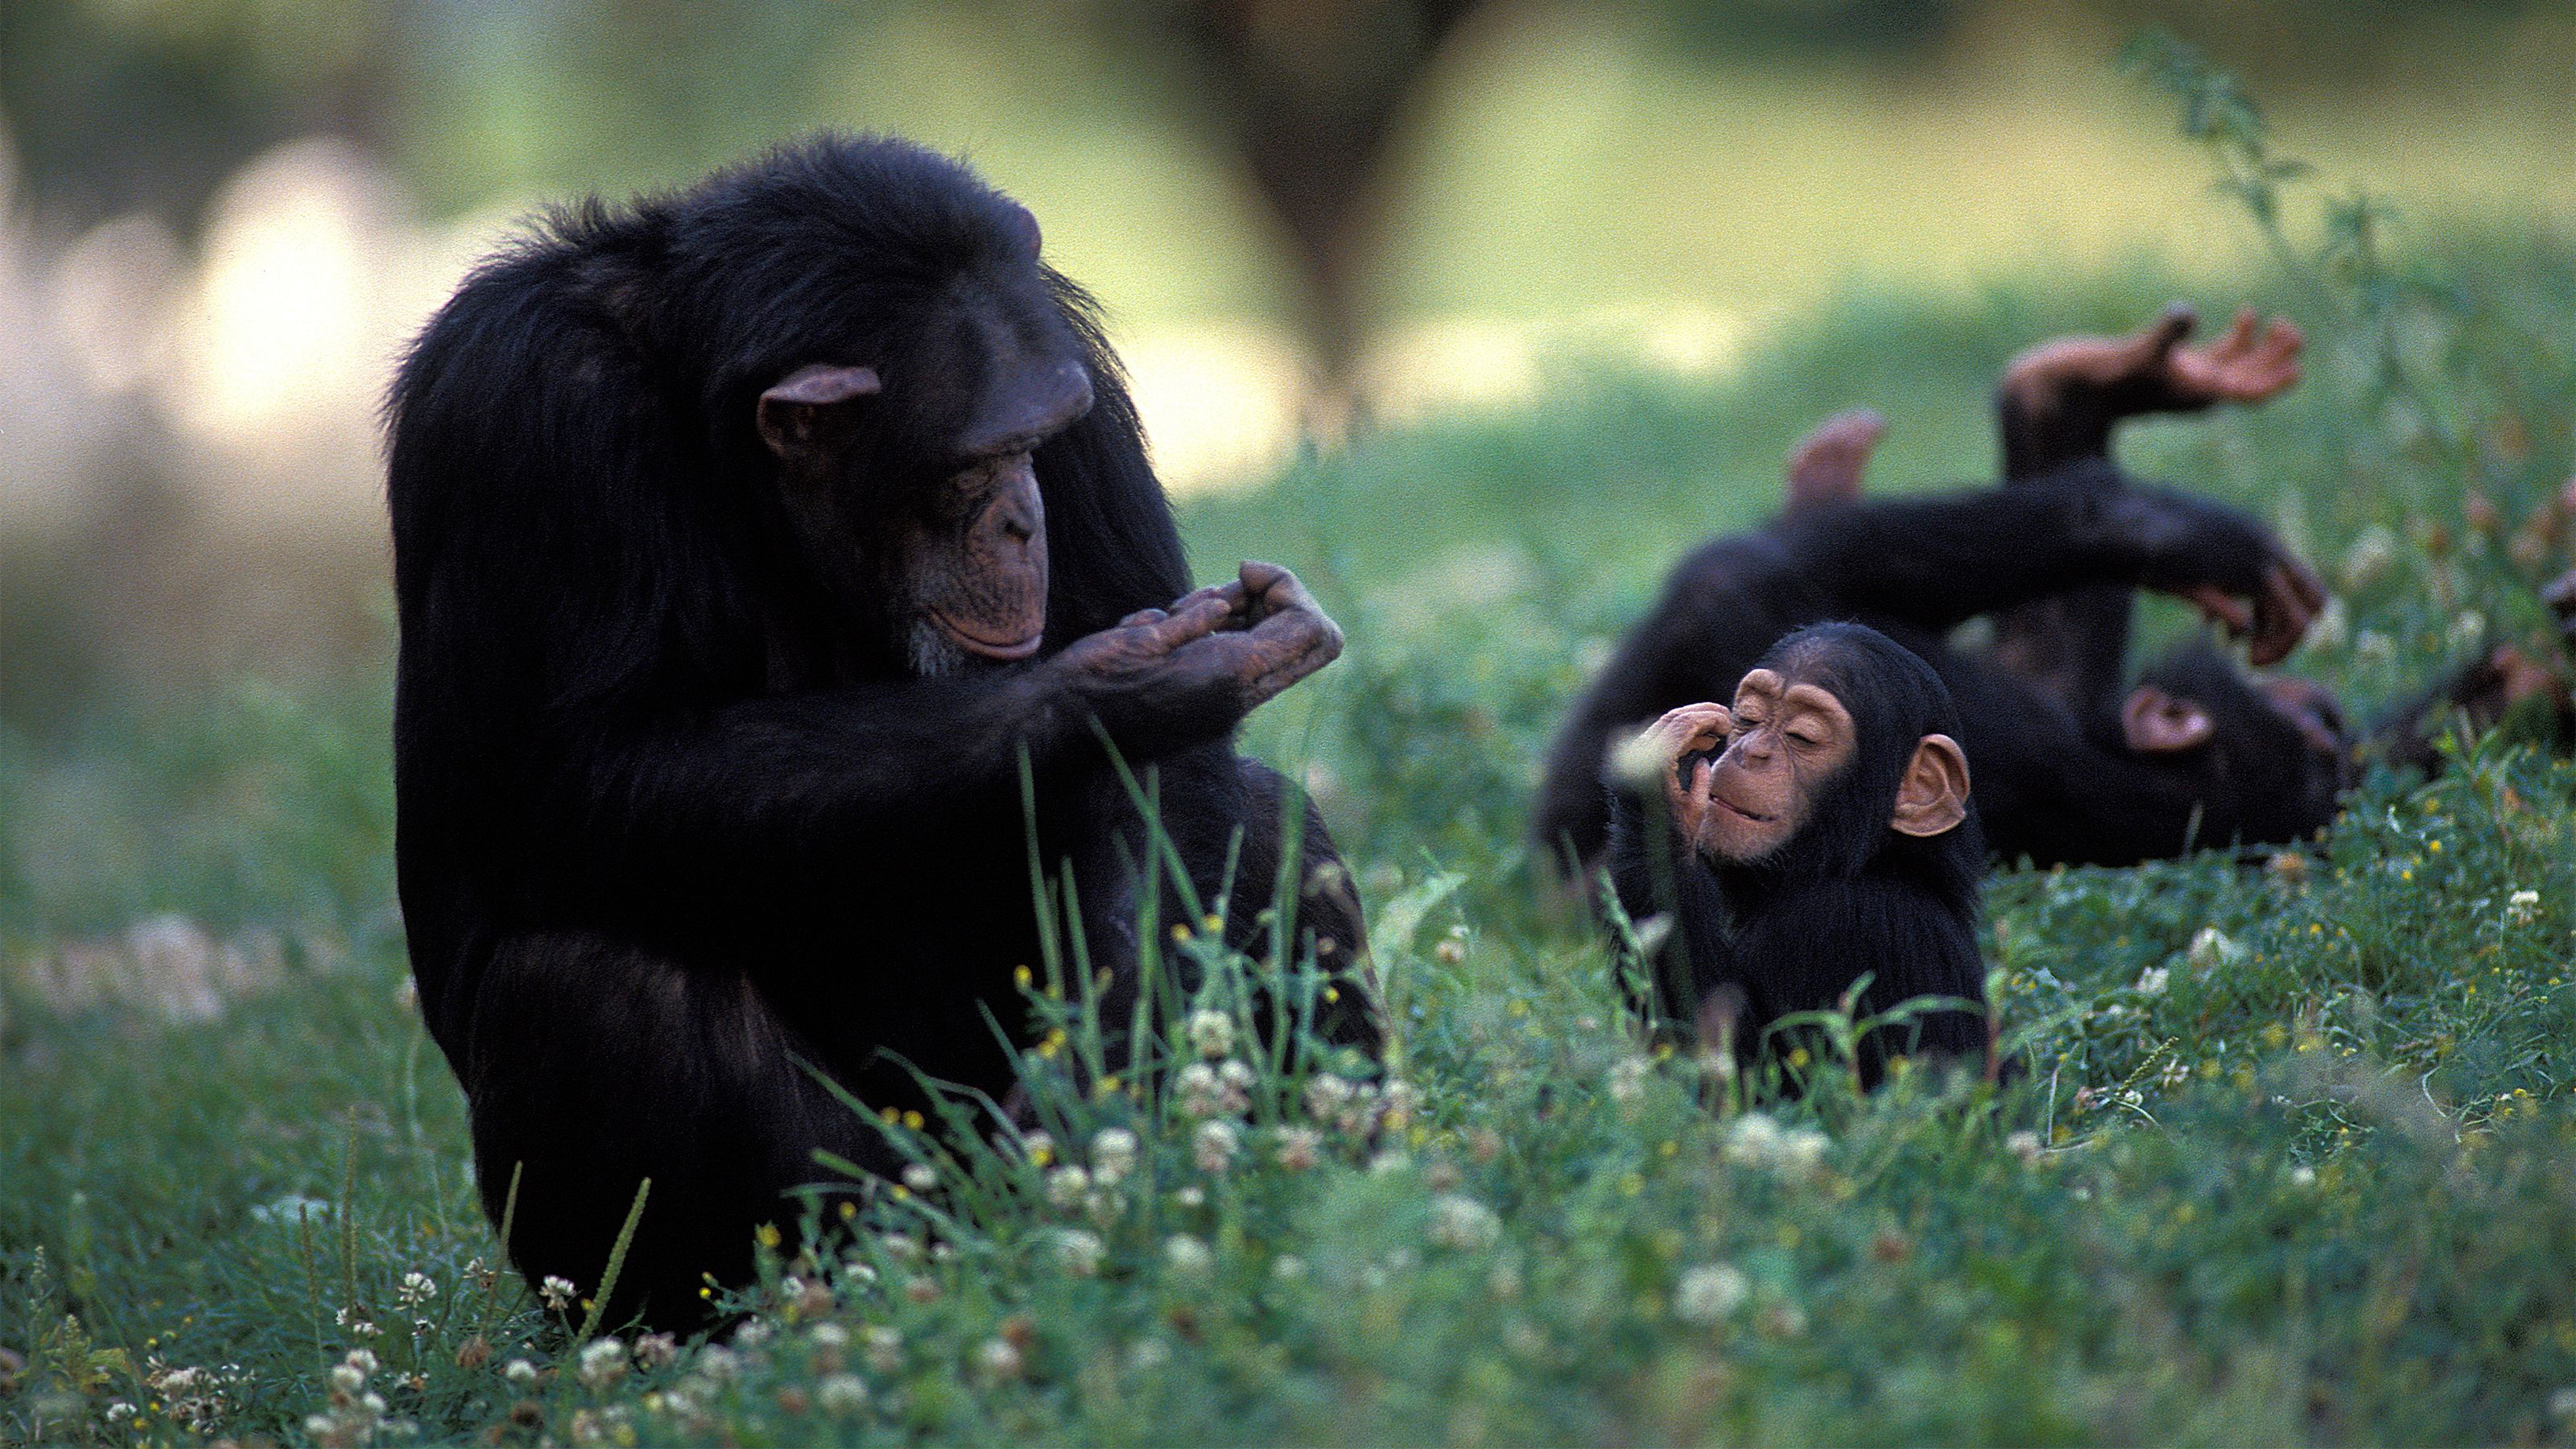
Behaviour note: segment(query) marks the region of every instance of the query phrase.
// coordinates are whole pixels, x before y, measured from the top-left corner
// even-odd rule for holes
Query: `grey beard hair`
[[[907,661],[915,677],[933,678],[962,673],[968,664],[967,654],[926,617],[916,617],[911,624],[907,639]]]

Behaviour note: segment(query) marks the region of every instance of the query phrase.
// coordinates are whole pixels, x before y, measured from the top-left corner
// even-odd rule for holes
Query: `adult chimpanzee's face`
[[[923,306],[922,320],[865,362],[820,361],[797,369],[761,395],[758,420],[762,437],[779,460],[782,503],[808,561],[837,593],[878,619],[890,644],[918,674],[946,673],[977,660],[1017,660],[1037,652],[1046,627],[1049,578],[1044,497],[1033,454],[1091,408],[1094,388],[1086,365],[1036,266],[1036,223],[1027,219],[998,265],[956,274]]]
[[[1856,749],[1855,723],[1836,695],[1813,682],[1790,682],[1771,669],[1755,669],[1740,684],[1731,708],[1732,728],[1726,747],[1716,760],[1705,796],[1713,807],[1706,813],[1702,849],[1730,862],[1748,863],[1765,857],[1794,837],[1833,778],[1848,765]]]

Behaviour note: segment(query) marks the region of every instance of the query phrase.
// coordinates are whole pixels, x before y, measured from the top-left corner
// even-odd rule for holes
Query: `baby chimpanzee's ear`
[[[1964,821],[1971,784],[1964,752],[1950,736],[1936,733],[1922,737],[1900,781],[1891,826],[1897,832],[1916,837],[1934,837],[1954,829]]]
[[[2143,754],[2182,753],[2207,743],[2216,731],[2211,715],[2195,701],[2171,695],[2153,685],[2140,685],[2123,705],[2122,716],[2123,738],[2131,750]]]

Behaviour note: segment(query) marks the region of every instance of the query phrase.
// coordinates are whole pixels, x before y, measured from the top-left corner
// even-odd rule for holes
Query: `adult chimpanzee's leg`
[[[2241,311],[2223,336],[2201,347],[2181,346],[2198,322],[2191,309],[2177,305],[2148,327],[2124,338],[2064,337],[2031,349],[2009,364],[1996,396],[2006,480],[2015,483],[2109,462],[2112,430],[2122,419],[2146,413],[2198,411],[2221,401],[2260,401],[2296,382],[2301,336],[2295,327],[2276,319],[2258,332],[2252,311]],[[2090,725],[2114,719],[2122,696],[2134,592],[2125,586],[2101,585],[2020,606],[1995,618],[1996,657]]]
[[[655,1322],[687,1322],[701,1313],[701,1273],[736,1284],[750,1273],[751,1242],[744,1225],[775,1220],[792,1229],[796,1203],[778,1197],[778,1184],[833,1180],[810,1156],[818,1145],[883,1174],[899,1166],[873,1127],[832,1096],[803,1065],[817,1054],[790,1029],[747,973],[713,973],[596,934],[510,936],[493,944],[466,1022],[465,1081],[485,1207],[496,1225],[511,1213],[510,1259],[533,1281],[558,1275],[587,1295],[598,1293],[612,1244],[644,1178],[653,1178],[649,1197],[605,1322],[644,1312]]]

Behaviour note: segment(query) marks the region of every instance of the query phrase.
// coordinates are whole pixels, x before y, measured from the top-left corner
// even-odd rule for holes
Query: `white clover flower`
[[[2196,934],[2186,953],[2186,962],[2195,974],[2206,974],[2219,967],[2234,965],[2244,954],[2242,948],[2214,926],[2205,927]]]
[[[1214,1117],[1225,1112],[1225,1096],[1224,1089],[1213,1067],[1204,1062],[1191,1062],[1174,1075],[1174,1088],[1181,1110],[1191,1117]]]
[[[1164,1255],[1167,1266],[1175,1276],[1193,1280],[1203,1279],[1213,1271],[1216,1257],[1208,1245],[1196,1237],[1185,1234],[1174,1234],[1166,1241]]]
[[[523,1385],[533,1384],[538,1377],[538,1368],[527,1358],[514,1358],[508,1362],[503,1371],[503,1375],[508,1381]]]
[[[1608,1091],[1613,1101],[1624,1105],[1631,1104],[1639,1098],[1653,1069],[1653,1062],[1644,1056],[1630,1055],[1612,1064],[1608,1078]]]
[[[1382,1176],[1404,1171],[1413,1164],[1409,1154],[1398,1148],[1385,1148],[1373,1154],[1366,1165],[1366,1171],[1372,1176]]]
[[[2034,1130],[2022,1129],[2010,1133],[2005,1140],[2005,1148],[2024,1164],[2035,1162],[2041,1154],[2042,1144],[2040,1137]]]
[[[2166,991],[2170,976],[2169,968],[2158,966],[2144,968],[2134,986],[2135,991],[2146,996],[2158,996]]]
[[[417,1306],[435,1297],[439,1290],[435,1280],[422,1273],[414,1271],[405,1274],[396,1290],[396,1301],[406,1307]]]
[[[1830,1144],[1830,1138],[1822,1131],[1808,1126],[1788,1131],[1780,1140],[1776,1165],[1787,1172],[1810,1172],[1820,1164]]]
[[[2304,1164],[2293,1167],[2288,1176],[2294,1185],[2304,1187],[2313,1185],[2317,1175],[2314,1168]]]
[[[1675,1289],[1673,1311],[1684,1322],[1703,1327],[1714,1325],[1733,1313],[1750,1295],[1750,1282],[1739,1269],[1727,1264],[1703,1264],[1688,1269],[1681,1276]]]
[[[904,1343],[900,1330],[888,1326],[876,1325],[862,1329],[863,1354],[869,1367],[882,1374],[893,1374],[902,1367]]]
[[[366,1385],[366,1375],[351,1365],[345,1363],[332,1366],[328,1375],[332,1388],[349,1395],[355,1395]]]
[[[2558,1389],[2552,1396],[2549,1402],[2549,1409],[2552,1414],[2562,1418],[2576,1419],[2576,1384]]]
[[[1380,1099],[1383,1106],[1383,1122],[1390,1128],[1403,1128],[1420,1112],[1423,1101],[1421,1092],[1409,1083],[1398,1079],[1388,1079],[1380,1089]]]
[[[2506,923],[2515,926],[2529,926],[2537,917],[2541,897],[2535,889],[2517,889],[2510,894],[2505,911]]]
[[[1046,1189],[1049,1202],[1058,1209],[1070,1209],[1079,1205],[1087,1195],[1090,1187],[1090,1175],[1086,1169],[1078,1165],[1066,1164],[1050,1171],[1046,1178]]]
[[[2454,620],[2446,632],[2446,645],[2453,650],[2464,650],[2474,646],[2482,640],[2487,631],[2487,619],[2477,610],[2463,610]]]
[[[376,1355],[367,1348],[353,1348],[344,1358],[343,1362],[347,1366],[355,1369],[362,1375],[370,1376],[379,1371],[381,1365]]]
[[[1239,1114],[1249,1109],[1251,1092],[1258,1082],[1258,1075],[1250,1065],[1238,1059],[1229,1058],[1217,1064],[1216,1073],[1227,1111]]]
[[[2362,589],[2381,578],[2397,558],[2397,542],[2392,532],[2383,525],[2374,524],[2362,531],[2345,553],[2338,570],[2343,587],[2348,591]]]
[[[1226,1012],[1210,1009],[1201,1009],[1193,1012],[1187,1022],[1187,1032],[1192,1045],[1202,1058],[1210,1060],[1226,1057],[1232,1051],[1234,1042],[1234,1022]]]
[[[1232,1123],[1219,1119],[1213,1119],[1201,1124],[1193,1138],[1194,1157],[1199,1169],[1211,1173],[1222,1173],[1228,1169],[1240,1147],[1240,1132]]]
[[[627,1369],[626,1346],[614,1336],[605,1336],[583,1345],[577,1356],[577,1374],[583,1384],[593,1389],[601,1389],[623,1376]]]
[[[809,1337],[813,1343],[820,1347],[835,1349],[845,1346],[849,1340],[848,1330],[837,1322],[822,1322],[813,1326],[809,1333]],[[649,1339],[638,1342],[638,1357],[640,1361],[644,1356],[644,1345]],[[653,1335],[659,1338],[667,1338],[669,1335]]]
[[[559,1276],[547,1275],[539,1285],[539,1296],[547,1308],[556,1312],[563,1312],[570,1304],[579,1291],[572,1282]]]
[[[1096,1234],[1080,1229],[1059,1229],[1055,1241],[1055,1254],[1058,1265],[1068,1273],[1081,1277],[1097,1277],[1105,1252],[1105,1243]]]
[[[1090,1151],[1091,1166],[1097,1180],[1105,1185],[1114,1183],[1133,1172],[1137,1162],[1140,1143],[1135,1133],[1123,1128],[1103,1128],[1093,1136]]]
[[[1138,1340],[1130,1346],[1127,1356],[1129,1369],[1139,1372],[1150,1372],[1165,1365],[1171,1357],[1169,1345],[1161,1338],[1149,1336]]]
[[[978,1372],[988,1380],[999,1381],[1017,1378],[1023,1369],[1023,1360],[1019,1349],[1005,1338],[996,1337],[987,1340],[977,1349],[974,1362]]]
[[[864,1407],[869,1397],[869,1390],[865,1382],[855,1375],[847,1373],[834,1373],[820,1380],[816,1388],[816,1403],[827,1413],[837,1416],[846,1416]]]
[[[707,1345],[698,1351],[695,1360],[696,1371],[712,1380],[727,1381],[737,1378],[741,1371],[741,1358],[735,1351],[722,1345]]]
[[[1319,1159],[1322,1137],[1316,1129],[1302,1126],[1284,1126],[1277,1131],[1276,1161],[1282,1169],[1292,1172],[1302,1172],[1315,1166]]]
[[[768,1341],[775,1330],[767,1320],[753,1319],[742,1324],[732,1337],[733,1347],[743,1350],[755,1349]]]
[[[135,1416],[137,1412],[135,1405],[129,1402],[119,1400],[111,1402],[105,1412],[106,1419],[112,1424],[121,1423]],[[315,1415],[316,1420],[327,1425],[330,1421]]]
[[[902,1173],[902,1183],[910,1190],[919,1193],[929,1193],[938,1185],[938,1175],[935,1169],[926,1163],[914,1163],[906,1166]]]
[[[918,1263],[925,1255],[925,1249],[920,1240],[908,1234],[900,1233],[888,1233],[882,1235],[879,1240],[882,1251],[896,1262],[908,1264]]]
[[[1325,1125],[1334,1125],[1354,1094],[1353,1084],[1337,1075],[1325,1071],[1309,1078],[1303,1093],[1304,1106],[1310,1117]]]
[[[1042,1169],[1050,1163],[1055,1153],[1056,1144],[1049,1133],[1039,1130],[1026,1133],[1020,1139],[1020,1148],[1026,1160]]]
[[[1767,1165],[1777,1155],[1781,1136],[1777,1123],[1765,1113],[1753,1110],[1738,1117],[1729,1125],[1723,1149],[1725,1160],[1742,1165]]]
[[[1296,1281],[1304,1276],[1307,1266],[1302,1258],[1293,1254],[1283,1254],[1273,1260],[1271,1268],[1274,1277],[1284,1282]]]
[[[1185,1184],[1174,1191],[1173,1196],[1175,1203],[1182,1208],[1195,1211],[1205,1205],[1206,1195],[1203,1188],[1195,1184]]]
[[[1451,1192],[1433,1200],[1429,1236],[1434,1243],[1451,1248],[1474,1250],[1492,1246],[1501,1236],[1501,1223],[1492,1210],[1476,1199]]]

